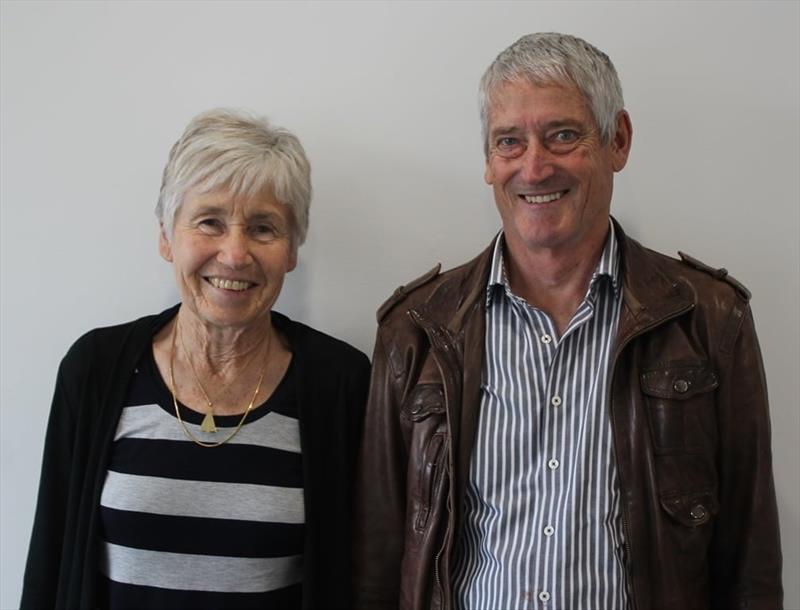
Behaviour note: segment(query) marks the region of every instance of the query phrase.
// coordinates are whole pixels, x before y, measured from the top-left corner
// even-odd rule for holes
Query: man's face
[[[580,245],[603,239],[607,229],[614,174],[625,166],[630,147],[631,129],[627,113],[623,111],[619,115],[615,134],[604,144],[586,100],[576,87],[555,84],[538,86],[525,81],[501,84],[492,93],[488,119],[488,150],[485,179],[493,188],[497,207],[502,219],[506,242],[513,253],[525,250],[534,253],[549,249],[554,255],[580,251]]]

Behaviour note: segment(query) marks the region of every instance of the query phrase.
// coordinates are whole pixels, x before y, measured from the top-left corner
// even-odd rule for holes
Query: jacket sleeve
[[[397,392],[398,382],[394,375],[379,329],[373,360],[373,366],[357,478],[356,524],[354,554],[354,607],[360,610],[395,609],[399,606],[400,570],[404,542],[405,512],[405,486],[407,462],[406,451],[399,420],[400,402]]]
[[[721,340],[720,351],[721,360],[718,410],[720,509],[716,522],[711,552],[712,607],[757,610],[777,610],[782,608],[781,555],[776,499],[772,470],[769,415],[764,371],[750,307],[740,301],[734,305]]]
[[[65,365],[63,361],[58,372],[45,441],[38,497],[22,590],[21,609],[54,608],[57,604],[62,562],[65,552],[64,548],[65,526],[67,519],[72,458],[72,440],[74,425],[73,406],[70,401],[65,372]]]

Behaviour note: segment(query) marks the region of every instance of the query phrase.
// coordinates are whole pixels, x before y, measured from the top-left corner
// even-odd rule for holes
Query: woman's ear
[[[158,248],[160,256],[169,262],[173,262],[173,259],[171,245],[166,234],[166,229],[161,221],[159,224],[159,237]]]

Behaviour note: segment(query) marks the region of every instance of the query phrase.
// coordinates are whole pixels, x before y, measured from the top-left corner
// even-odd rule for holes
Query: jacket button
[[[673,389],[677,392],[682,394],[688,391],[689,387],[689,382],[683,379],[677,379],[673,385]]]
[[[699,503],[691,508],[690,512],[690,516],[693,520],[697,521],[701,520],[705,518],[707,514],[707,512],[704,506]]]

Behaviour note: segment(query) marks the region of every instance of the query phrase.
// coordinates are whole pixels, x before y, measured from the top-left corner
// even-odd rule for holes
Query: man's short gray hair
[[[172,148],[164,171],[156,212],[158,218],[164,227],[166,238],[171,239],[175,216],[188,191],[195,190],[204,193],[222,189],[234,197],[242,196],[253,197],[269,188],[277,200],[288,207],[293,217],[292,246],[295,251],[304,241],[308,230],[311,195],[310,166],[302,146],[296,136],[284,129],[271,126],[265,118],[257,118],[243,112],[226,109],[216,109],[201,114],[192,119],[181,136]]]
[[[624,108],[624,103],[621,85],[613,64],[607,55],[582,39],[569,35],[557,33],[535,33],[524,36],[500,53],[483,75],[479,89],[479,100],[485,153],[488,153],[488,129],[489,113],[493,93],[499,84],[523,80],[536,85],[559,84],[576,86],[588,102],[603,141],[608,142],[615,132],[618,113]]]

